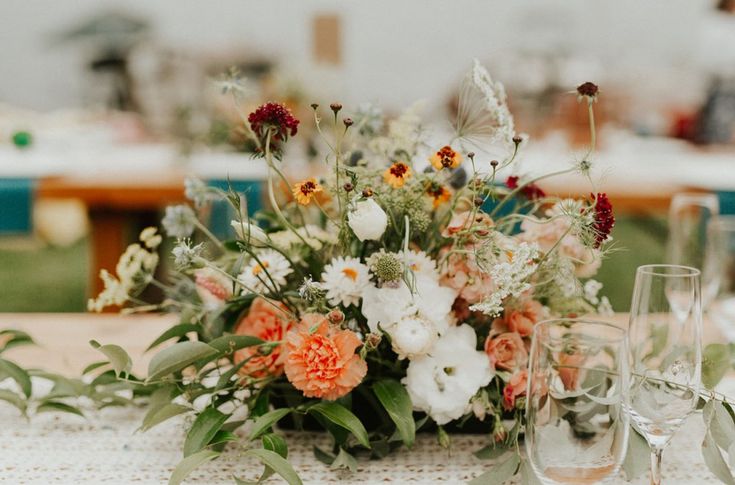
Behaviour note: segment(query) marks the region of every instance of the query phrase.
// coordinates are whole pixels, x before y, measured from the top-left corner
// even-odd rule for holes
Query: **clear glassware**
[[[702,271],[702,296],[703,308],[707,308],[717,292],[717,273],[705,270],[705,255],[707,243],[707,229],[709,221],[719,214],[719,200],[715,194],[701,193],[678,193],[673,197],[670,205],[668,221],[669,227],[669,235],[667,247],[667,263],[693,267]]]
[[[529,461],[538,479],[545,484],[560,484],[564,483],[587,484],[600,483],[616,477],[626,454],[629,429],[629,418],[623,407],[629,384],[627,337],[624,330],[608,323],[576,319],[558,319],[538,323],[534,329],[530,356],[526,408],[525,446]]]
[[[717,285],[714,289],[714,296],[708,308],[708,314],[710,318],[720,329],[730,342],[735,342],[735,216],[720,216],[712,218],[708,226],[707,247],[703,275],[708,274],[712,275],[712,279],[717,281]]]
[[[628,411],[635,426],[651,447],[651,484],[659,485],[661,480],[661,462],[663,451],[686,418],[693,412],[698,401],[701,379],[702,346],[701,342],[702,322],[700,270],[691,267],[672,265],[645,265],[637,269],[630,315],[629,339],[631,375]]]

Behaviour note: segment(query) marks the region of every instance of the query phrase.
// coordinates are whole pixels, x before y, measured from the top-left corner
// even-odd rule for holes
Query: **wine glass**
[[[707,227],[710,220],[719,214],[719,202],[716,194],[700,193],[677,193],[672,199],[669,211],[669,237],[667,247],[667,264],[682,265],[693,267],[702,270],[702,298],[703,308],[707,308],[717,290],[717,274],[710,271],[705,271],[705,249],[707,245]]]
[[[637,269],[630,315],[629,340],[631,374],[628,410],[634,425],[647,441],[651,449],[651,484],[659,485],[661,480],[661,462],[663,451],[676,431],[695,408],[699,397],[702,350],[701,344],[702,320],[700,285],[700,271],[695,268],[673,265],[645,265]]]
[[[578,484],[600,483],[616,476],[625,457],[629,430],[629,418],[624,409],[624,403],[629,385],[627,339],[625,330],[608,323],[575,319],[558,319],[538,323],[534,329],[530,355],[526,407],[526,421],[525,444],[529,461],[538,479],[545,484],[573,483]]]
[[[712,300],[707,313],[731,343],[735,340],[735,216],[719,216],[713,218],[708,225],[707,247],[703,274],[710,274],[719,284],[714,288]]]

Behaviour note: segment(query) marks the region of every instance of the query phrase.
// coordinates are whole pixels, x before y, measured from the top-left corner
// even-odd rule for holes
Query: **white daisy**
[[[327,291],[326,295],[331,305],[336,305],[341,304],[345,306],[354,305],[358,305],[364,290],[370,283],[370,279],[368,267],[360,262],[358,258],[350,258],[336,257],[324,269],[322,274],[323,288]]]
[[[399,254],[399,258],[417,275],[425,275],[438,282],[440,276],[436,269],[436,261],[429,257],[425,252],[421,251],[410,250],[408,251],[401,251]]]
[[[289,262],[283,255],[272,249],[268,249],[258,253],[259,263],[255,258],[251,259],[249,263],[243,270],[237,278],[243,286],[242,294],[255,293],[267,293],[278,291],[280,287],[286,284],[286,277],[293,272]]]

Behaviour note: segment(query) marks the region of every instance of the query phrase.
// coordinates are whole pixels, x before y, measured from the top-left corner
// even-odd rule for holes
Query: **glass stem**
[[[662,460],[663,448],[653,448],[651,452],[651,485],[661,485],[661,464]]]

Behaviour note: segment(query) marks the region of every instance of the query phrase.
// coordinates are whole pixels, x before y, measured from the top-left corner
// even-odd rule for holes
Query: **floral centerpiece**
[[[270,170],[267,182],[270,210],[250,217],[242,194],[210,188],[200,181],[187,180],[186,193],[192,204],[167,208],[162,226],[175,241],[172,254],[176,271],[166,282],[154,279],[162,236],[149,227],[121,258],[115,275],[103,271],[104,291],[88,304],[91,310],[135,304],[140,290],[153,283],[167,295],[161,304],[141,309],[176,312],[181,320],[151,345],[169,344],[153,357],[146,378],[130,376],[130,360],[121,348],[107,344],[98,348],[107,355],[118,377],[151,398],[143,426],[144,430],[178,414],[193,414],[184,447],[184,458],[171,480],[178,482],[199,463],[214,458],[230,440],[251,442],[248,452],[266,464],[262,479],[276,472],[292,484],[301,482],[286,460],[288,445],[275,426],[326,430],[333,436],[333,448],[316,451],[318,458],[337,467],[355,468],[355,454],[380,457],[402,446],[412,447],[417,430],[435,432],[443,445],[450,446],[450,431],[487,433],[492,451],[515,450],[523,424],[529,341],[535,323],[551,317],[611,312],[610,304],[593,278],[609,245],[615,220],[609,198],[601,192],[579,200],[550,197],[543,191],[543,178],[574,172],[590,175],[595,141],[593,109],[599,93],[594,83],[581,84],[575,94],[588,109],[591,133],[590,149],[563,171],[530,179],[514,169],[528,139],[516,133],[504,89],[477,61],[463,82],[451,134],[427,131],[413,108],[389,121],[374,107],[363,107],[346,117],[342,105],[313,106],[314,122],[325,148],[323,176],[289,181],[286,143],[298,133],[300,123],[284,104],[266,103],[244,117],[242,126]],[[227,200],[234,210],[233,240],[219,241],[201,220],[212,200]],[[244,95],[236,78],[221,83],[238,106]]]

